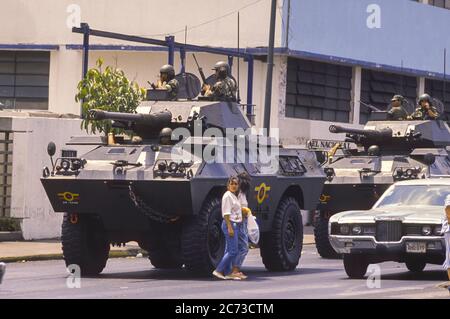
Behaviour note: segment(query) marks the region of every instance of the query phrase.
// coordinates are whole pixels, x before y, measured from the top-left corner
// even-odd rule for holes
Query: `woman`
[[[238,244],[238,254],[236,264],[236,270],[244,280],[248,277],[240,271],[245,258],[247,256],[249,249],[249,245],[247,225],[247,218],[251,215],[251,211],[248,207],[247,197],[250,186],[250,176],[245,172],[243,172],[238,175],[239,183],[239,192],[238,199],[240,203],[243,216],[244,217],[239,229]]]
[[[238,253],[238,234],[243,220],[241,206],[238,199],[239,189],[239,180],[235,175],[229,178],[227,185],[227,190],[222,198],[222,213],[223,219],[222,226],[222,230],[225,236],[226,242],[226,247],[224,256],[216,268],[213,272],[214,276],[221,279],[228,279],[239,280],[243,279],[239,273],[239,269],[236,265]],[[231,273],[229,273],[229,269],[231,269]]]
[[[445,201],[445,215],[444,220],[442,226],[442,233],[444,234],[446,246],[446,259],[443,266],[447,271],[448,277],[450,282],[450,229],[448,221],[450,220],[450,195],[447,195]],[[446,286],[449,291],[450,294],[450,286]]]

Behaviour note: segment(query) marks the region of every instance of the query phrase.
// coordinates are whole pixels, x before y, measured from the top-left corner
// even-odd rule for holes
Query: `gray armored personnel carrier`
[[[450,129],[446,122],[438,120],[425,120],[389,121],[385,112],[373,112],[370,120],[363,129],[355,129],[332,125],[329,129],[331,133],[346,133],[346,138],[345,142],[358,147],[354,149],[335,148],[336,153],[329,156],[323,165],[327,178],[314,221],[314,231],[317,249],[320,255],[326,258],[337,257],[336,253],[331,246],[328,237],[328,221],[331,215],[342,211],[353,210],[369,210],[377,200],[390,185],[397,181],[443,175],[450,175],[450,161],[446,148],[450,143]]]
[[[209,153],[230,153],[236,159],[237,146],[232,139],[216,137],[220,131],[224,133],[226,128],[249,128],[250,124],[238,104],[233,102],[187,101],[158,101],[145,104],[139,109],[145,113],[131,114],[91,111],[91,117],[97,120],[114,119],[113,125],[135,132],[132,139],[125,138],[116,144],[110,146],[102,138],[72,139],[68,144],[99,144],[93,150],[80,156],[74,154],[57,158],[51,168],[45,168],[41,181],[55,212],[64,213],[64,220],[62,226],[62,245],[66,265],[75,264],[80,266],[82,274],[90,275],[100,273],[107,262],[110,245],[135,241],[148,252],[152,264],[158,268],[180,268],[183,264],[187,269],[199,272],[210,272],[222,258],[225,244],[221,228],[221,199],[229,177],[245,171],[252,177],[248,202],[259,223],[261,234],[260,246],[262,259],[267,269],[282,271],[294,269],[298,264],[302,248],[303,230],[301,209],[315,209],[321,192],[325,177],[314,153],[304,149],[287,149],[280,146],[276,162],[270,164],[278,169],[269,173],[270,167],[250,160],[249,152],[261,151],[261,143],[252,151],[250,137],[243,138],[245,159],[224,163],[206,160],[201,156],[208,147],[215,149]],[[194,136],[194,131],[200,127],[203,134],[207,128],[215,128],[217,135],[212,137]],[[178,128],[183,128],[193,136],[180,139],[174,136]],[[49,145],[49,154],[54,155],[54,144]]]
[[[135,136],[126,135],[112,143],[107,143],[105,138],[73,139],[67,144],[93,145],[94,149],[80,156],[74,152],[65,152],[48,168],[44,168],[41,180],[55,212],[65,213],[62,228],[62,245],[66,265],[77,264],[81,269],[81,274],[90,275],[101,273],[107,261],[110,245],[135,241],[148,252],[151,263],[158,268],[185,268],[196,272],[209,273],[223,257],[225,245],[222,230],[221,199],[230,176],[245,172],[251,177],[251,186],[247,197],[249,205],[257,219],[261,233],[259,245],[263,262],[267,269],[278,271],[293,270],[298,264],[302,252],[303,229],[301,209],[310,210],[316,208],[325,178],[315,153],[304,148],[292,149],[284,148],[275,141],[252,134],[249,122],[239,103],[204,100],[196,98],[200,90],[200,82],[196,76],[185,72],[186,51],[205,52],[244,59],[248,64],[247,113],[251,119],[253,66],[254,56],[239,51],[177,43],[172,36],[164,41],[91,29],[83,22],[80,27],[72,30],[84,34],[84,74],[87,70],[90,35],[168,47],[168,64],[173,64],[175,49],[180,51],[181,73],[177,78],[179,83],[178,101],[168,101],[166,92],[159,90],[147,90],[147,100],[138,109],[136,114],[115,113],[92,110],[89,116],[94,120],[112,120],[114,125]],[[55,155],[55,145],[50,143],[48,149],[49,156]],[[227,129],[241,129],[235,134],[228,134]]]

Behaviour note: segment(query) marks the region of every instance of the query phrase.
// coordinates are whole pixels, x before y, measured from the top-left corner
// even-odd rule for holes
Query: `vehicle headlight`
[[[431,226],[423,226],[422,229],[422,234],[426,236],[430,235],[432,232]]]
[[[360,226],[353,226],[352,231],[352,233],[356,235],[360,235],[362,232],[362,227]]]
[[[70,162],[67,160],[62,160],[61,165],[62,169],[64,169],[66,171],[70,169]]]
[[[437,235],[441,235],[442,233],[442,226],[440,225],[436,226],[434,228],[434,234]]]
[[[350,234],[349,233],[349,229],[350,231],[349,225],[341,225],[340,228],[340,233],[344,235]]]

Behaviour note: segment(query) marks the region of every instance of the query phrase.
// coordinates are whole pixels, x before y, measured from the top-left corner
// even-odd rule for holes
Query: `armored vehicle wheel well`
[[[290,197],[294,198],[297,202],[300,208],[303,209],[304,207],[304,201],[303,192],[300,186],[296,185],[292,185],[288,187],[283,194],[282,198],[289,197]]]

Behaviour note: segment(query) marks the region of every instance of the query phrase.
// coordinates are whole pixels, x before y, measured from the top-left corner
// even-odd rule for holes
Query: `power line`
[[[189,31],[217,21],[232,15],[247,8],[257,4],[263,1],[268,1],[266,0],[256,0],[231,12],[225,14],[221,16],[214,18],[193,26],[188,27]],[[183,29],[177,30],[173,32],[162,33],[158,34],[144,35],[140,35],[138,36],[153,37],[172,35],[178,34],[186,31],[184,27]]]

